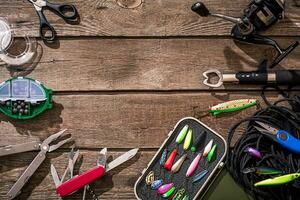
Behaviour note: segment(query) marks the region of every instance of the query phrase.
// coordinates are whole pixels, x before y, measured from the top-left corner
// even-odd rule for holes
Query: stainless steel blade
[[[43,141],[42,146],[47,145],[48,145],[55,140],[62,136],[67,129],[63,129],[65,130],[62,130],[52,135],[51,135]]]
[[[106,161],[107,163],[107,148],[104,148],[100,151],[99,155],[100,153],[97,165],[99,166],[100,165],[104,166],[106,169],[106,163],[107,165]]]
[[[272,135],[268,130],[255,126],[253,127],[258,130],[260,132],[264,134],[271,135]]]
[[[134,157],[137,153],[139,149],[137,148],[135,149],[133,149],[125,153],[114,160],[107,165],[106,172],[107,172],[118,166],[123,163],[129,160]]]
[[[10,190],[7,194],[8,198],[11,199],[15,198],[19,193],[20,191],[27,182],[29,179],[35,172],[44,160],[46,157],[46,155],[41,151],[35,158],[23,173]]]
[[[273,135],[277,134],[278,130],[279,129],[276,129],[273,127],[264,123],[256,121],[257,125],[258,124],[266,130],[271,134],[275,134]]]
[[[0,156],[3,156],[15,154],[23,152],[26,152],[35,150],[39,150],[40,146],[39,147],[40,142],[36,141],[35,142],[23,143],[25,144],[11,145],[5,146],[0,148]]]
[[[61,184],[61,180],[60,180],[57,172],[53,164],[51,164],[51,174],[55,184],[56,188]]]

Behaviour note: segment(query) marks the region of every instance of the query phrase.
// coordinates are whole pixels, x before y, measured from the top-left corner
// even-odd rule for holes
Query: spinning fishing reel
[[[251,0],[246,9],[244,9],[242,17],[238,18],[216,13],[210,13],[206,6],[202,2],[198,2],[193,5],[191,9],[198,14],[203,17],[212,16],[224,19],[231,22],[236,25],[232,28],[231,35],[237,41],[255,44],[271,45],[276,49],[277,55],[270,67],[272,68],[279,63],[298,46],[299,43],[297,41],[292,44],[286,49],[281,48],[276,41],[268,37],[259,35],[256,33],[267,29],[276,22],[284,17],[284,0]]]

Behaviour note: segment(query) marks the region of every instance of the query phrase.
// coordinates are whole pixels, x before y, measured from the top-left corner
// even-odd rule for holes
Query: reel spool
[[[32,60],[36,53],[36,42],[34,38],[29,38],[31,37],[26,36],[20,40],[15,38],[15,35],[13,27],[9,24],[7,20],[3,18],[0,18],[0,59],[8,65],[13,66],[21,66],[25,64],[30,62]],[[17,53],[11,53],[13,52],[11,51],[15,52]],[[23,46],[24,48],[21,47]]]

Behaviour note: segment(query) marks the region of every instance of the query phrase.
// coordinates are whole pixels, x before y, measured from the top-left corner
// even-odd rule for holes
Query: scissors
[[[66,4],[56,4],[50,3],[46,0],[27,0],[32,3],[35,8],[40,20],[40,36],[43,40],[48,41],[54,41],[55,37],[56,37],[56,33],[55,29],[51,26],[44,14],[43,12],[45,8],[46,8],[52,11],[69,23],[74,22],[78,20],[78,13],[76,8],[74,5]]]
[[[31,163],[15,183],[12,187],[7,194],[8,199],[12,199],[14,198],[21,193],[21,190],[28,181],[29,179],[35,172],[43,162],[46,158],[46,156],[48,152],[52,152],[68,142],[72,141],[72,137],[69,137],[65,139],[61,138],[64,136],[65,129],[55,134],[50,136],[42,142],[39,141],[21,144],[15,145],[10,145],[0,148],[0,156],[5,156],[19,153],[31,151],[36,150],[40,150],[40,152],[39,152]],[[56,142],[55,144],[51,144],[52,142]],[[63,139],[61,140],[57,142],[58,139]]]
[[[291,151],[295,153],[300,154],[300,140],[296,138],[291,134],[288,132],[284,130],[280,130],[273,127],[267,124],[260,122],[256,121],[256,123],[260,125],[262,127],[254,126],[258,131],[269,136],[277,142],[282,146]]]

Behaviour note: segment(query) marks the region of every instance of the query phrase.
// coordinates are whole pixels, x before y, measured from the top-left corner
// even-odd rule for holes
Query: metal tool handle
[[[23,186],[27,183],[29,179],[35,172],[46,157],[45,153],[41,152],[40,152],[31,163],[20,177],[7,194],[8,198],[11,199],[15,198],[19,193]]]
[[[266,72],[240,72],[236,73],[236,79],[238,79],[240,84],[267,84],[268,82],[268,73]],[[225,80],[224,82],[226,82]]]
[[[56,190],[57,194],[58,194],[62,197],[64,197],[72,193],[90,183],[102,177],[105,173],[105,169],[102,165],[95,167],[86,172],[83,173],[61,184]]]
[[[55,4],[47,2],[47,4],[46,4],[48,8],[55,12],[66,21],[68,22],[72,22],[77,20],[78,18],[78,12],[75,6],[74,5],[66,4]]]
[[[55,37],[56,37],[56,33],[54,28],[50,25],[43,13],[43,10],[37,10],[37,13],[39,17],[40,21],[40,36],[43,40],[48,41],[54,41]]]
[[[300,70],[280,70],[275,72],[276,76],[276,83],[282,85],[300,85]]]
[[[15,154],[23,152],[33,151],[34,150],[38,150],[39,148],[39,142],[29,142],[31,143],[27,143],[15,145],[11,145],[3,147],[0,148],[0,157],[3,156]]]
[[[277,141],[284,147],[295,153],[300,154],[300,140],[296,138],[292,135],[286,131],[280,129],[276,135]]]

